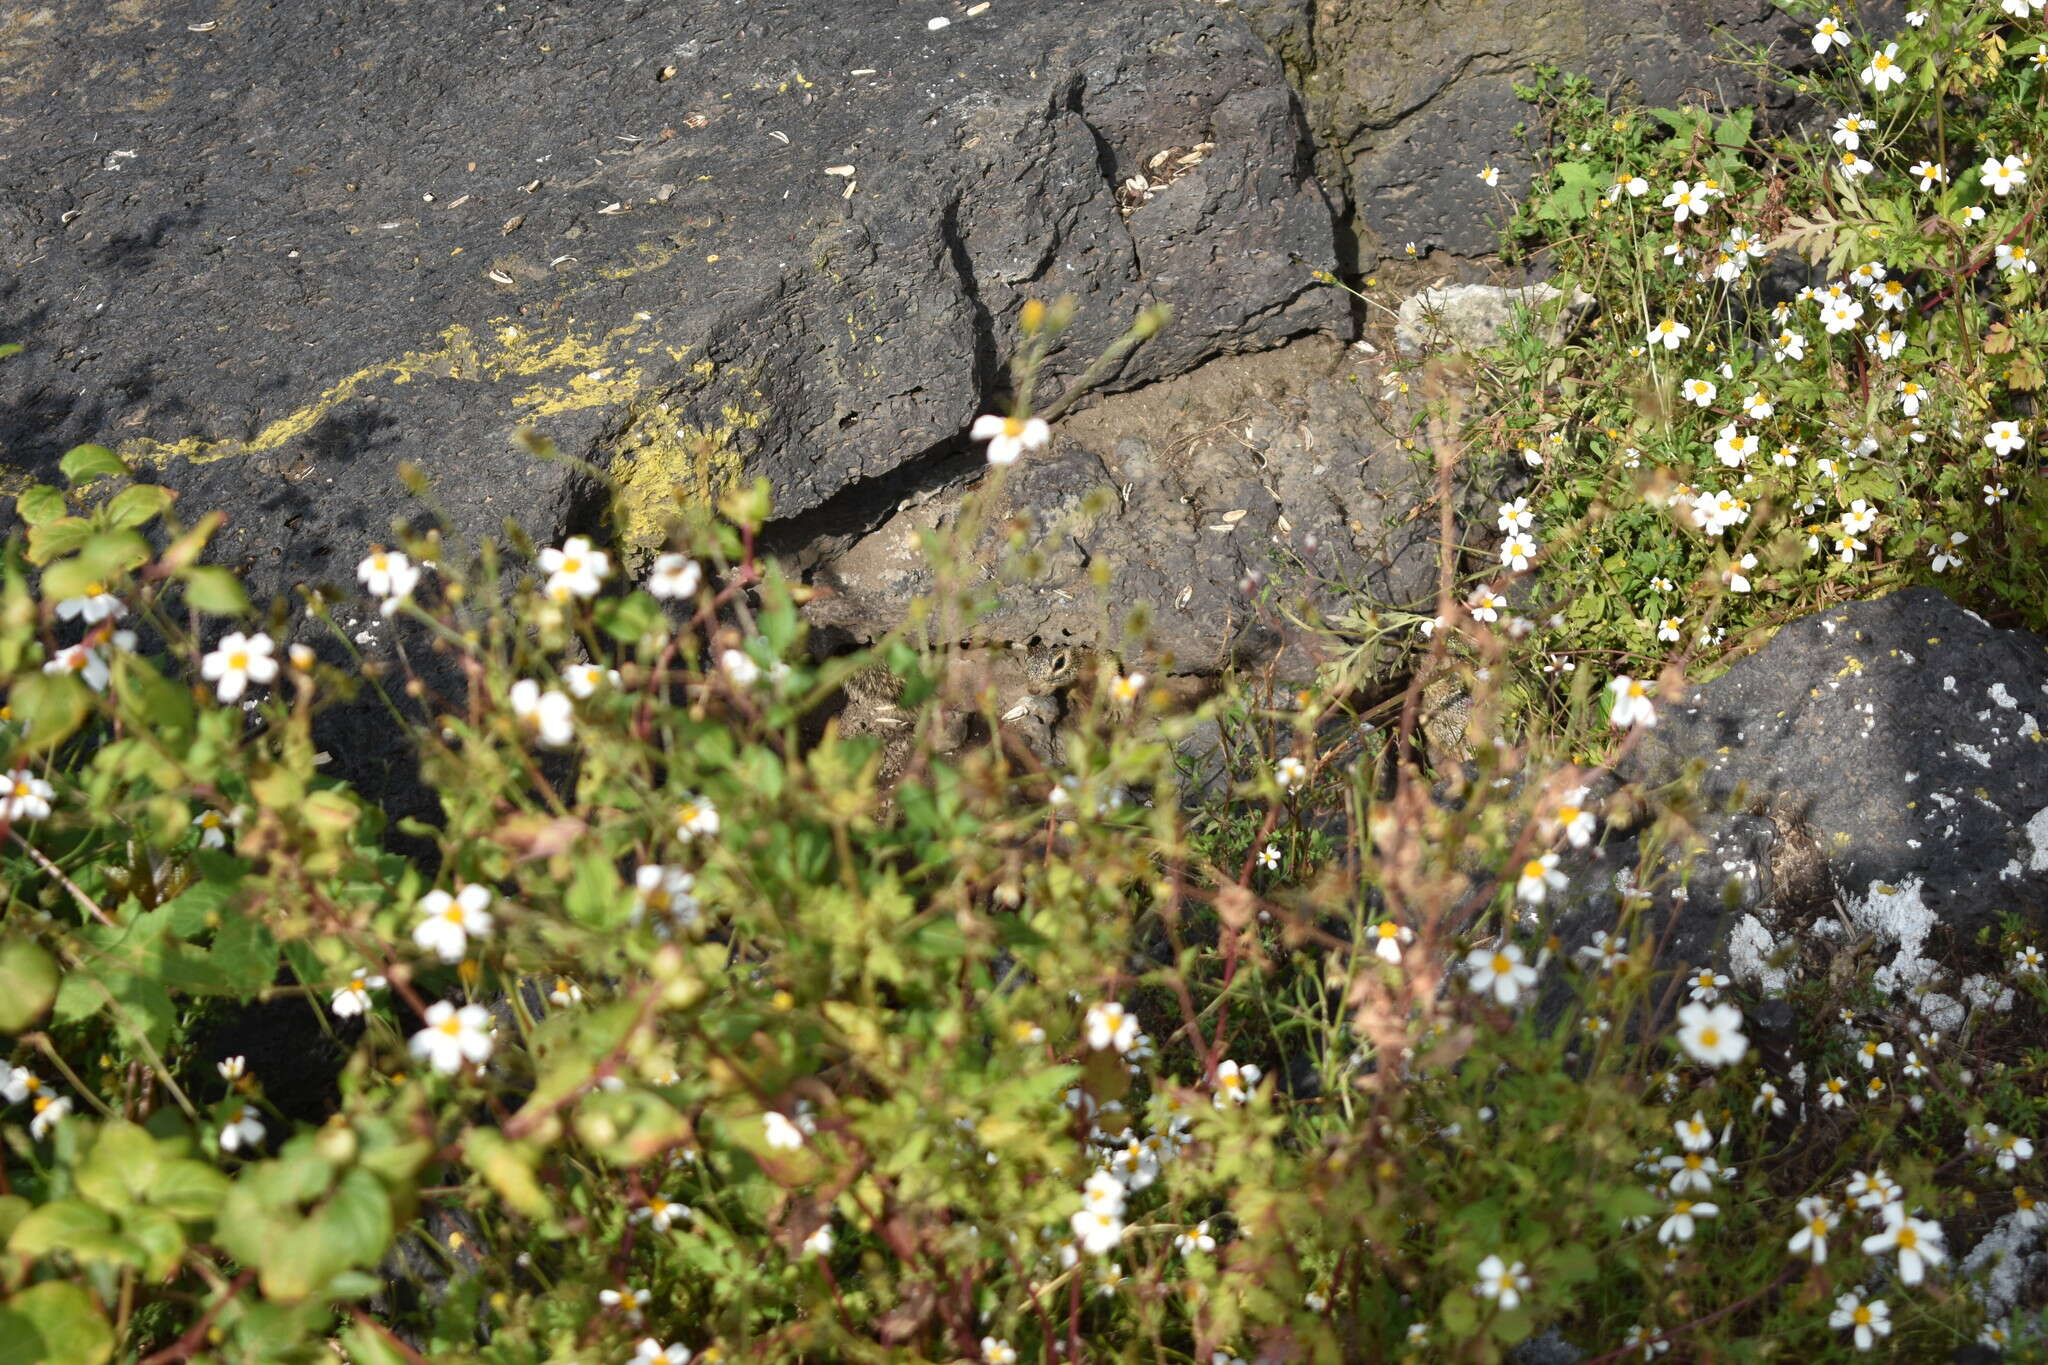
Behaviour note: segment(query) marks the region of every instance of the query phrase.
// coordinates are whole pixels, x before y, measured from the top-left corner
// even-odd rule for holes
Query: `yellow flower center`
[[[1005,419],[1003,425],[1003,435],[1008,438],[1015,439],[1022,436],[1026,427],[1026,419],[1014,416]]]
[[[464,911],[459,904],[452,904],[443,913],[441,917],[448,923],[460,925],[464,919]]]
[[[440,1031],[452,1037],[459,1036],[462,1029],[461,1022],[456,1015],[451,1015],[438,1026]]]
[[[1710,1049],[1718,1046],[1720,1041],[1718,1031],[1710,1027],[1702,1030],[1699,1036],[1699,1040],[1702,1046]]]
[[[1902,1224],[1898,1231],[1897,1242],[1902,1251],[1913,1249],[1917,1246],[1917,1235],[1914,1229],[1909,1225]]]
[[[1495,953],[1492,958],[1491,966],[1494,973],[1501,975],[1505,975],[1511,972],[1514,964],[1505,954]]]
[[[235,672],[247,671],[250,656],[244,651],[236,651],[230,655],[228,662],[229,670]]]
[[[1543,863],[1539,860],[1532,860],[1524,864],[1523,877],[1531,879],[1541,879],[1545,874],[1546,870]]]
[[[1868,1326],[1872,1320],[1871,1310],[1866,1305],[1858,1305],[1852,1315],[1855,1323],[1861,1326]]]

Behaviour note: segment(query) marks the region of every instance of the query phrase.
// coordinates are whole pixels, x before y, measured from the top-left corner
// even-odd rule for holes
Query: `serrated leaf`
[[[185,570],[181,576],[188,604],[197,610],[211,614],[228,616],[245,615],[250,609],[250,604],[242,585],[229,570],[216,566],[198,566]]]
[[[67,508],[63,492],[53,486],[38,484],[24,490],[16,496],[16,513],[26,525],[37,526],[66,516]]]
[[[129,473],[127,466],[111,449],[96,444],[82,444],[69,450],[59,460],[59,470],[74,487],[87,484],[101,477],[119,477]]]
[[[91,523],[81,517],[61,516],[31,527],[28,539],[28,558],[32,564],[45,565],[63,556],[74,553],[88,543],[94,533]]]

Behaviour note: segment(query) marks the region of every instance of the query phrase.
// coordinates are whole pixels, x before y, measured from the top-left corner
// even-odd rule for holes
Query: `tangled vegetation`
[[[1793,1069],[1768,1073],[1744,1032],[1753,1003],[1708,962],[1660,962],[1632,915],[1570,951],[1550,937],[1573,854],[1602,833],[1589,788],[1681,677],[1718,664],[1800,612],[1928,577],[2009,621],[2041,622],[2047,546],[2034,411],[2048,335],[2028,234],[2048,194],[2028,157],[2048,90],[2038,4],[1939,0],[1887,40],[1811,12],[1826,75],[1800,77],[1823,131],[1762,142],[1746,113],[1624,110],[1554,72],[1531,89],[1552,129],[1552,162],[1508,234],[1552,263],[1567,297],[1468,368],[1471,419],[1419,442],[1446,468],[1504,451],[1528,486],[1446,552],[1458,583],[1428,620],[1367,609],[1326,629],[1336,659],[1368,620],[1473,673],[1476,763],[1417,762],[1418,683],[1390,725],[1364,728],[1342,669],[1301,693],[1238,680],[1198,706],[1111,662],[1076,681],[1054,746],[1024,746],[953,643],[990,603],[968,563],[1007,467],[1055,438],[1030,406],[1035,358],[1064,323],[1059,307],[1026,312],[1013,413],[981,419],[992,470],[955,528],[926,545],[940,586],[902,636],[840,658],[811,651],[798,585],[755,549],[772,507],[761,487],[679,512],[667,554],[629,565],[592,537],[463,547],[401,528],[346,585],[259,610],[205,552],[215,527],[93,445],[65,457],[67,485],[22,493],[0,588],[0,1361],[682,1362],[696,1360],[1490,1361],[1551,1326],[1601,1359],[1937,1359],[1974,1340],[2038,1359],[2043,1311],[1959,1263],[1988,1234],[2022,1249],[2041,1234],[2035,1143],[2048,1103],[2040,924],[1978,945],[2011,1006],[1943,1032],[1867,980],[1795,981]],[[379,715],[439,810],[399,821],[323,772],[322,716],[336,707]],[[849,735],[829,716],[849,679],[880,674],[900,711],[900,735]],[[1176,744],[1220,721],[1230,771],[1197,788]],[[294,1040],[273,1071],[219,1045],[251,1016]],[[354,643],[368,623],[391,643],[372,661]]]

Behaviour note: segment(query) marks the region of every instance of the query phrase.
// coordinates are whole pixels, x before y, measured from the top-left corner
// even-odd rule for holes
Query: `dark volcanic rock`
[[[1110,387],[1128,387],[1346,320],[1345,308],[1309,274],[1333,264],[1333,225],[1283,71],[1239,18],[1197,0],[1008,0],[974,19],[957,6],[678,3],[290,4],[223,9],[197,0],[50,0],[0,23],[0,332],[30,349],[0,369],[0,450],[13,479],[50,476],[57,452],[87,438],[108,442],[187,493],[187,509],[227,507],[237,518],[221,545],[266,591],[302,577],[341,578],[405,503],[394,476],[401,460],[420,464],[457,531],[475,534],[515,514],[543,533],[583,511],[574,475],[514,448],[509,437],[527,423],[625,478],[637,535],[651,539],[671,490],[700,495],[740,475],[767,474],[785,516],[948,444],[992,400],[1023,299],[1073,293],[1084,311],[1052,373],[1074,373],[1148,301],[1174,305],[1174,327],[1127,362]],[[1165,153],[1178,175],[1142,203],[1119,188]]]
[[[1669,882],[1650,889],[1654,904],[1678,915],[1670,953],[1697,963],[1723,947],[1736,976],[1770,988],[1796,959],[1767,960],[1804,929],[1876,952],[1877,981],[1886,990],[1920,991],[1930,986],[1945,951],[2008,913],[2048,925],[2048,643],[2028,633],[1995,629],[1931,589],[1908,589],[1881,599],[1816,613],[1785,626],[1769,645],[1677,703],[1659,706],[1659,723],[1619,775],[1646,784],[1696,782],[1700,798],[1692,884],[1674,898]],[[1612,842],[1580,879],[1592,899],[1574,939],[1614,923],[1617,869],[1635,867],[1643,842],[1632,837]],[[1988,989],[1963,983],[1966,999]]]
[[[983,586],[1006,536],[1017,527],[1036,558],[994,590],[1001,601],[972,628],[975,637],[1000,643],[1073,642],[1102,647],[1123,646],[1123,621],[1135,607],[1149,615],[1149,666],[1200,674],[1279,657],[1281,677],[1303,678],[1315,671],[1285,613],[1305,598],[1321,613],[1369,603],[1433,611],[1439,555],[1433,479],[1413,397],[1381,398],[1381,367],[1347,347],[1318,337],[1256,355],[1217,360],[1190,374],[1108,399],[1056,425],[1053,446],[1010,467],[979,554]],[[814,620],[872,637],[900,622],[913,599],[935,587],[919,534],[956,523],[966,489],[950,489],[909,506],[820,570],[815,581],[832,591],[810,609]],[[1272,602],[1246,587],[1256,578],[1272,583]]]
[[[1401,258],[1405,241],[1468,259],[1492,254],[1508,199],[1524,191],[1534,162],[1515,126],[1535,122],[1533,108],[1512,91],[1540,62],[1588,76],[1603,88],[1624,90],[1652,106],[1704,101],[1730,108],[1756,104],[1766,116],[1790,109],[1780,92],[1762,92],[1751,74],[1721,59],[1725,43],[1769,48],[1775,62],[1795,68],[1813,59],[1807,27],[1764,0],[1288,0],[1236,0],[1252,25],[1285,60],[1306,101],[1332,192],[1349,198],[1360,230],[1361,271],[1383,258]],[[1888,1],[1865,6],[1858,25],[1876,25],[1902,7]],[[1503,171],[1498,190],[1481,183],[1477,173],[1489,164]]]

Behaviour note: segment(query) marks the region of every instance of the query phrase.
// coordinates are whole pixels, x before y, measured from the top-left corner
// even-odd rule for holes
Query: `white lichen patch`
[[[2028,870],[2034,872],[2048,871],[2048,807],[2044,807],[2031,818],[2023,828],[2031,846],[2031,851],[2028,863]]]
[[[1790,967],[1773,966],[1770,960],[1778,946],[1770,931],[1757,916],[1745,914],[1731,931],[1727,949],[1730,973],[1738,983],[1758,989],[1769,996],[1781,995],[1795,974]]]
[[[2048,1254],[2033,1250],[2042,1237],[2043,1227],[2029,1225],[2029,1221],[2017,1210],[2002,1217],[1963,1259],[1960,1268],[1963,1278],[1974,1285],[1988,1317],[2003,1317],[2016,1308],[2023,1290],[2035,1274],[2048,1267]]]
[[[1884,944],[1897,945],[1898,951],[1892,962],[1879,968],[1873,980],[1877,988],[1889,994],[1932,983],[1937,971],[1935,964],[1923,956],[1921,951],[1939,916],[1924,903],[1922,880],[1914,878],[1898,886],[1872,881],[1864,897],[1850,899],[1845,910],[1852,924]]]
[[[2009,692],[2003,683],[1994,683],[1988,690],[1988,695],[1995,705],[2002,709],[2014,709],[2017,705],[2017,701]]]
[[[2009,1012],[2015,999],[2012,989],[2002,985],[1996,978],[1982,974],[1976,974],[1964,979],[1961,988],[1964,996],[1976,1007],[1999,1013]]]
[[[1928,1027],[1938,1033],[1950,1033],[1961,1027],[1965,1020],[1967,1012],[1962,1002],[1951,996],[1933,991],[1928,991],[1921,996],[1917,1003],[1920,1015]]]

